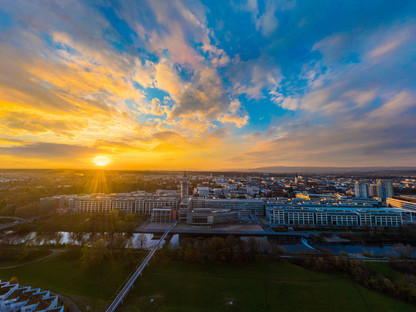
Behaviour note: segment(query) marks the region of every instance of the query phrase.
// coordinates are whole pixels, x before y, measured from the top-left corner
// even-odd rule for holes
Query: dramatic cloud
[[[10,147],[0,147],[0,154],[11,155],[19,157],[32,158],[38,158],[47,159],[51,158],[59,160],[65,160],[70,161],[74,158],[91,156],[95,154],[100,152],[100,150],[96,148],[88,147],[77,145],[62,144],[46,143],[28,143],[22,145]]]
[[[261,0],[207,2],[186,0],[163,1],[155,0],[87,1],[38,1],[6,0],[0,3],[0,160],[5,167],[90,167],[92,157],[101,154],[111,154],[113,169],[225,169],[285,164],[289,165],[415,165],[416,73],[416,19],[416,2],[409,0],[385,3],[352,1],[319,3],[288,0],[279,1]]]

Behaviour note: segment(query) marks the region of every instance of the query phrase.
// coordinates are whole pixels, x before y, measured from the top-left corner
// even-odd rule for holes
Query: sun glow
[[[103,167],[104,166],[108,165],[111,161],[111,159],[109,157],[105,156],[98,156],[94,158],[93,161],[95,165]]]

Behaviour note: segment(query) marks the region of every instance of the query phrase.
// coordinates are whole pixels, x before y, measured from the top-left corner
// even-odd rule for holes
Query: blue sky
[[[416,167],[416,70],[416,2],[412,1],[200,1],[7,1],[0,2],[0,160],[9,167],[43,167],[47,158],[51,167],[89,167],[95,155],[106,155],[113,160],[111,167],[117,169],[220,169],[247,168],[276,165],[341,166],[399,165]]]

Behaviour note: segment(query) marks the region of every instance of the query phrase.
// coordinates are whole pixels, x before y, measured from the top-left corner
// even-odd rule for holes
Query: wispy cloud
[[[416,51],[416,23],[412,15],[416,10],[414,1],[369,4],[353,0],[337,4],[330,2],[320,4],[320,11],[312,2],[255,0],[224,2],[129,0],[92,2],[75,0],[42,2],[36,1],[6,0],[0,2],[0,10],[7,20],[0,23],[0,160],[9,167],[39,166],[48,158],[50,166],[69,166],[88,167],[91,156],[106,152],[124,161],[111,164],[125,168],[170,168],[184,166],[197,168],[207,163],[207,167],[221,169],[233,167],[299,163],[310,164],[414,164],[416,70],[414,59]]]

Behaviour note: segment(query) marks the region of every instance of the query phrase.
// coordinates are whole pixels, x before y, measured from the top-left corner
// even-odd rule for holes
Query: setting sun
[[[109,157],[105,156],[98,156],[96,157],[95,157],[93,161],[95,165],[100,166],[104,166],[108,165],[111,161],[111,159]]]

